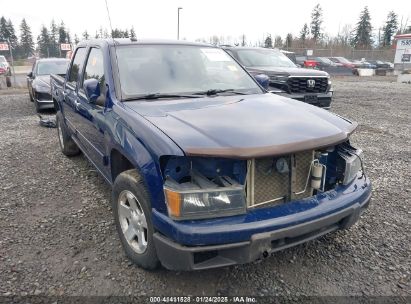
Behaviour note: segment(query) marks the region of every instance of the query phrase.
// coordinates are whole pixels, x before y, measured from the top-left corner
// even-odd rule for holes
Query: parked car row
[[[351,70],[351,72],[355,73],[356,69],[360,68],[379,69],[393,69],[394,66],[393,63],[379,60],[368,59],[354,60],[350,60],[344,57],[319,57],[313,56],[297,55],[292,52],[286,52],[285,54],[296,64],[302,67],[311,68],[338,73],[339,69],[337,68],[346,68]]]

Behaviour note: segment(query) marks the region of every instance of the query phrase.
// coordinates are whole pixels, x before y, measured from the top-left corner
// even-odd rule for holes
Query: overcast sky
[[[134,0],[107,0],[109,6],[113,27],[122,28],[134,27],[138,38],[163,38],[172,39],[176,38],[177,28],[177,8],[182,7],[180,14],[180,37],[189,40],[194,40],[198,38],[207,38],[213,35],[222,36],[231,36],[236,40],[243,32],[249,41],[262,40],[267,33],[284,36],[290,32],[294,35],[298,35],[304,23],[309,23],[312,9],[318,2],[323,9],[324,18],[323,27],[324,31],[333,36],[348,23],[355,27],[361,10],[368,4],[372,19],[372,24],[375,30],[382,26],[389,11],[394,10],[399,16],[399,21],[409,19],[408,24],[411,25],[411,0],[405,0],[346,0],[342,1],[320,0],[296,0],[290,1],[256,0],[148,0],[142,1]],[[80,35],[86,28],[92,36],[100,26],[109,28],[105,4],[104,0],[73,0],[69,1],[49,0],[33,1],[11,0],[1,0],[1,15],[11,19],[16,28],[20,23],[22,18],[26,18],[36,38],[43,23],[48,27],[52,18],[58,23],[63,20],[72,34],[76,33]]]

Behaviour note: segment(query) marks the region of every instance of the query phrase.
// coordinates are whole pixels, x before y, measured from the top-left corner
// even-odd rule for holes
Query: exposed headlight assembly
[[[343,184],[345,185],[349,184],[353,180],[354,180],[358,173],[361,169],[363,172],[362,160],[361,158],[362,154],[362,150],[356,149],[347,143],[343,143],[338,148],[338,153],[341,158],[343,162],[342,166],[344,171],[343,176]]]
[[[246,198],[244,185],[238,181],[238,176],[229,173],[234,171],[238,173],[246,170],[246,164],[242,165],[239,161],[219,160],[202,158],[192,159],[188,162],[183,158],[172,158],[167,163],[164,169],[165,180],[164,187],[164,193],[168,210],[169,216],[176,220],[182,220],[212,218],[246,213]],[[244,181],[246,172],[242,172]],[[236,161],[237,165],[233,165]]]
[[[225,187],[221,189],[194,190],[190,191],[178,191],[165,187],[164,190],[169,214],[172,218],[177,220],[206,218],[226,216],[246,213],[246,202],[243,186],[238,186],[236,187]]]

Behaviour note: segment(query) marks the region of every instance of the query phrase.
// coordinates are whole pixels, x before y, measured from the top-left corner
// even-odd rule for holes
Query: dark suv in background
[[[324,108],[330,108],[333,93],[329,74],[323,71],[316,70],[297,67],[291,60],[280,51],[276,49],[257,48],[247,47],[223,47],[223,49],[237,60],[246,68],[248,72],[254,76],[261,74],[267,75],[270,79],[269,90],[273,93],[298,100]]]

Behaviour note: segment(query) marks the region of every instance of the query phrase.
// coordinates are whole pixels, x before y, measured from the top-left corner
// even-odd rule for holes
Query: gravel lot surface
[[[348,77],[334,80],[336,94],[332,110],[348,118],[358,121],[360,125],[353,137],[353,143],[364,149],[366,169],[374,187],[372,204],[359,223],[350,229],[277,253],[268,259],[251,264],[199,272],[172,272],[162,269],[152,272],[142,270],[130,263],[125,256],[116,233],[110,206],[110,189],[82,155],[72,158],[65,157],[59,150],[56,130],[40,127],[33,106],[26,94],[0,95],[0,282],[0,295],[238,295],[394,295],[411,296],[411,226],[410,143],[411,85],[392,83],[390,78],[361,79]]]

